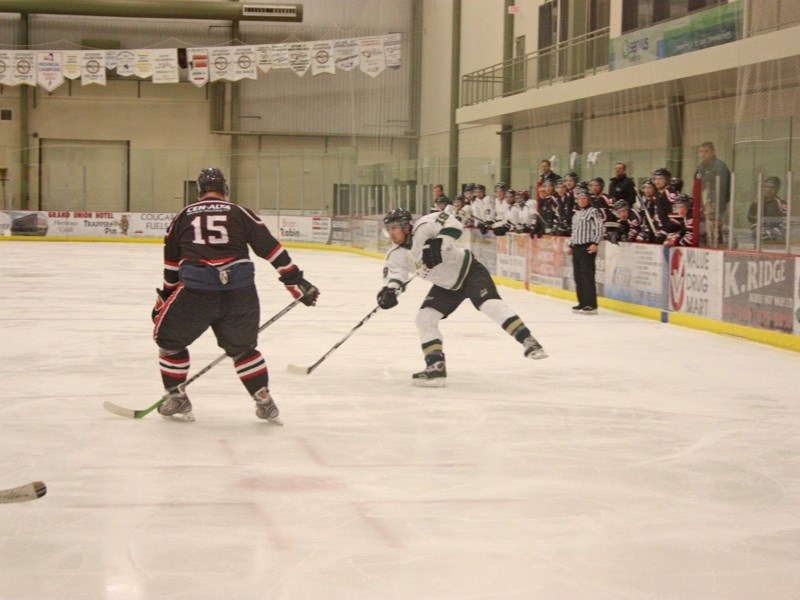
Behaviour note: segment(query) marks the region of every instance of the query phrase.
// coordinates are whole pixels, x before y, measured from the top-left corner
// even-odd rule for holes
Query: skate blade
[[[412,384],[419,387],[424,387],[435,388],[446,387],[446,380],[443,378],[438,378],[436,379],[427,380],[425,379],[412,379]]]
[[[282,427],[284,425],[281,419],[277,416],[275,417],[265,419],[268,421],[268,422],[277,426],[281,426]]]
[[[177,413],[173,415],[161,415],[163,419],[170,421],[181,422],[194,422],[195,420],[194,414],[190,411],[186,413]]]
[[[526,354],[526,358],[533,360],[537,360],[547,358],[549,355],[543,350],[536,350],[527,355]]]

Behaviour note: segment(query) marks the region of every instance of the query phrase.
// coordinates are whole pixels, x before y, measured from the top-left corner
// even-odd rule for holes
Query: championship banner
[[[386,66],[393,69],[398,69],[401,65],[401,34],[396,33],[384,36],[384,46]]]
[[[12,85],[12,79],[13,63],[10,51],[0,51],[0,85]]]
[[[358,45],[356,40],[338,40],[334,42],[334,61],[336,68],[345,71],[350,71],[359,65],[359,58]]]
[[[363,72],[371,77],[375,77],[383,72],[386,68],[385,54],[383,47],[383,38],[378,37],[372,38],[358,38],[358,48],[360,60],[359,68]]]
[[[53,52],[36,52],[36,62],[37,84],[50,93],[64,83],[63,60],[63,54],[58,50]]]
[[[81,67],[81,85],[88,85],[93,84],[106,85],[105,53],[102,51],[84,51],[82,54]]]
[[[106,68],[110,70],[114,70],[117,68],[118,60],[118,50],[106,50],[104,54]]]
[[[309,47],[306,43],[299,43],[297,44],[291,44],[288,48],[289,60],[290,68],[300,77],[304,76],[310,67],[311,59]]]
[[[755,327],[792,333],[794,327],[794,302],[795,258],[766,256],[738,253],[724,253],[723,274],[722,317],[723,321]]]
[[[718,251],[687,248],[673,248],[669,255],[668,283],[669,303],[667,307],[670,311],[696,315],[722,321],[722,289],[723,253]]]
[[[257,63],[255,50],[255,46],[237,46],[233,48],[232,59],[232,71],[233,81],[238,81],[244,79],[257,79]]]
[[[209,81],[209,53],[207,49],[201,48],[192,48],[187,50],[187,60],[189,71],[189,79],[196,87],[201,87]]]
[[[153,74],[152,79],[153,83],[179,83],[179,72],[177,54],[177,49],[172,49],[156,49],[152,51]]]
[[[225,80],[232,81],[233,75],[233,48],[227,47],[215,47],[210,49],[209,55],[210,65],[210,81],[213,82],[221,80]]]
[[[277,69],[283,69],[290,68],[290,60],[288,50],[288,46],[285,44],[277,44],[272,46],[272,68]]]
[[[152,52],[149,50],[135,50],[134,53],[135,58],[134,59],[133,70],[135,75],[143,79],[152,77],[153,73]]]
[[[263,73],[267,73],[271,70],[273,65],[272,60],[272,46],[267,45],[256,46],[256,57],[258,69]]]
[[[12,75],[12,81],[11,85],[25,85],[36,86],[36,71],[35,67],[36,59],[36,55],[35,51],[14,51],[12,54],[12,59],[14,63],[14,67]]]
[[[324,73],[335,74],[335,65],[333,57],[333,46],[331,42],[316,42],[311,45],[311,65],[312,77]]]
[[[131,50],[121,50],[117,52],[116,59],[116,71],[119,76],[127,77],[135,74],[136,55]]]

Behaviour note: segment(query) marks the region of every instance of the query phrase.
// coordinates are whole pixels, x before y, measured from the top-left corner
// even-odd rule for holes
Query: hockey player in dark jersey
[[[169,396],[157,409],[165,419],[193,422],[192,406],[184,387],[190,367],[189,346],[211,327],[219,345],[233,360],[237,374],[256,404],[256,416],[280,424],[279,411],[269,392],[269,379],[266,361],[257,348],[260,308],[253,264],[249,256],[248,246],[260,257],[270,262],[280,275],[279,279],[294,298],[309,306],[315,305],[319,290],[306,280],[287,252],[259,218],[251,211],[230,201],[228,183],[219,168],[208,168],[201,171],[197,180],[199,200],[178,213],[168,227],[164,242],[164,281],[153,310],[154,338],[158,346],[161,377]]]
[[[473,257],[472,252],[455,242],[462,233],[462,225],[449,211],[431,213],[421,218],[412,226],[412,215],[404,209],[394,209],[385,216],[384,225],[394,245],[387,253],[384,266],[383,287],[377,295],[378,306],[386,310],[398,305],[398,296],[405,284],[415,274],[433,284],[417,314],[416,321],[426,365],[425,370],[412,375],[412,384],[430,387],[445,386],[446,372],[442,335],[438,327],[439,321],[454,312],[464,300],[469,299],[475,308],[497,323],[524,347],[524,355],[531,359],[547,358],[546,353],[519,316],[502,300],[487,269]]]
[[[692,214],[692,199],[684,194],[677,194],[673,201],[673,213],[669,215],[669,219],[664,229],[667,234],[664,244],[666,246],[695,246],[694,230],[694,226]]]

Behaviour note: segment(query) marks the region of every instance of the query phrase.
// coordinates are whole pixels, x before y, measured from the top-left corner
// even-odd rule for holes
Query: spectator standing
[[[613,200],[625,200],[630,208],[633,208],[636,198],[636,193],[635,184],[633,180],[627,176],[626,169],[626,164],[618,161],[614,166],[614,177],[609,179],[608,196]]]
[[[763,210],[761,235],[763,240],[782,240],[784,236],[786,214],[787,210],[785,203],[778,195],[781,185],[781,180],[775,176],[771,176],[764,179],[762,191],[763,195],[762,210]],[[754,240],[757,235],[756,231],[758,219],[758,201],[750,205],[747,217],[751,227]]]
[[[560,176],[552,171],[552,166],[550,160],[545,159],[540,162],[540,176],[538,182],[537,187],[546,181],[551,181],[554,185],[560,178]]]

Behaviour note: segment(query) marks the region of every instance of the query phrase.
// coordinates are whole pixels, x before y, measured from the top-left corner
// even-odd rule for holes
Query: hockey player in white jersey
[[[524,356],[531,359],[547,358],[546,353],[519,316],[502,300],[487,269],[473,257],[472,252],[456,243],[463,231],[461,222],[450,212],[431,213],[421,218],[412,227],[412,216],[407,210],[397,208],[391,211],[384,217],[384,225],[394,245],[386,255],[383,274],[383,287],[377,295],[378,305],[385,310],[398,305],[398,296],[404,285],[415,274],[433,284],[417,314],[416,322],[426,366],[425,370],[412,375],[412,381],[416,386],[443,387],[447,378],[442,335],[438,326],[439,321],[454,312],[465,299],[469,299],[476,308],[498,324],[524,347]]]

